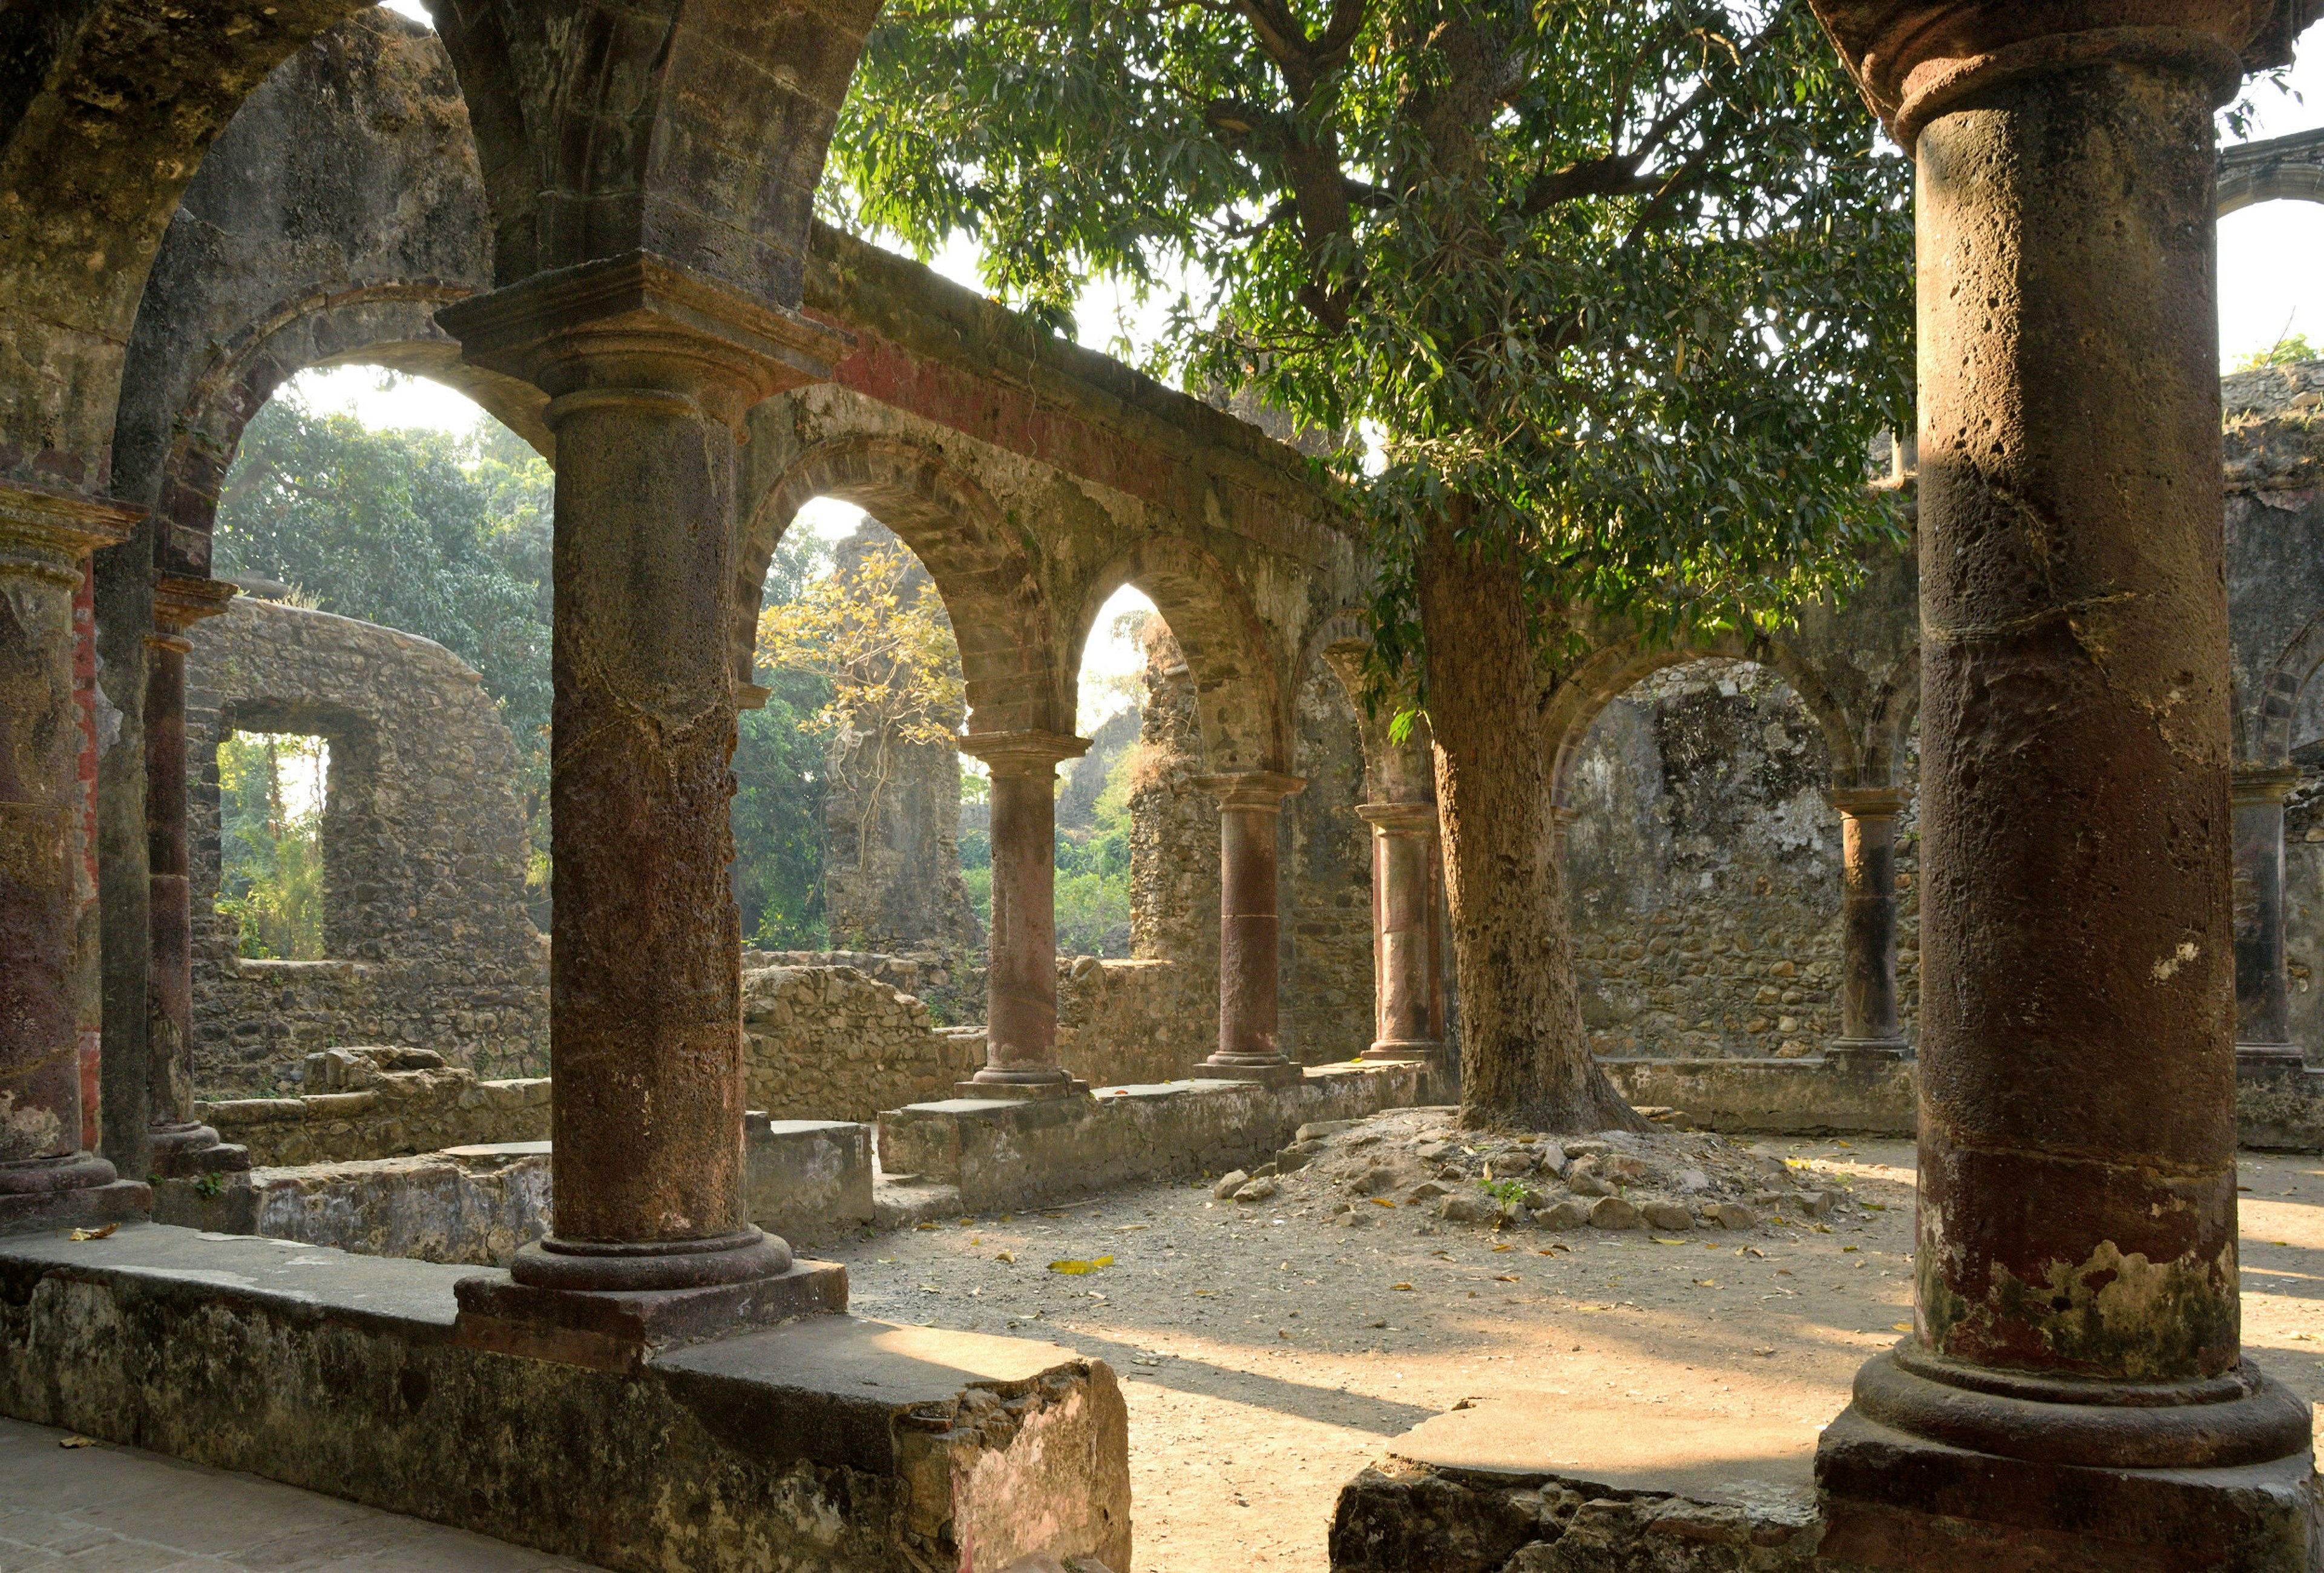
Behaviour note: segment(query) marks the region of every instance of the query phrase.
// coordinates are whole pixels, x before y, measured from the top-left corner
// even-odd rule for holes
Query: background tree
[[[825,789],[825,745],[814,724],[834,698],[830,680],[813,664],[763,666],[757,675],[770,693],[764,708],[742,713],[733,768],[738,785],[733,810],[736,853],[734,887],[747,944],[769,949],[821,949],[825,944],[823,877]],[[761,603],[765,610],[790,606],[827,570],[830,554],[826,544],[800,528],[787,534],[774,555]]]
[[[1886,149],[1801,0],[894,0],[872,38],[832,148],[825,210],[930,249],[958,229],[981,240],[991,287],[1060,326],[1092,272],[1148,287],[1188,278],[1152,363],[1196,387],[1243,388],[1323,430],[1373,432],[1373,452],[1343,451],[1334,467],[1373,526],[1379,690],[1412,680],[1433,727],[1463,1021],[1464,1120],[1576,1127],[1635,1122],[1586,1052],[1551,819],[1552,744],[1536,717],[1584,620],[1618,615],[1657,637],[1780,615],[1783,607],[1837,579],[1894,526],[1863,494],[1868,441],[1909,407],[1909,168]]]

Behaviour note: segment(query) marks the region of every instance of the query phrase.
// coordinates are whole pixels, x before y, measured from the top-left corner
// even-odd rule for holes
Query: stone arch
[[[438,308],[474,293],[465,285],[424,280],[383,282],[302,295],[262,314],[212,356],[173,425],[173,437],[161,467],[158,509],[168,527],[159,546],[165,570],[202,577],[208,572],[208,543],[221,488],[245,426],[286,380],[304,369],[367,363],[434,379],[469,396],[552,460],[553,443],[542,417],[547,397],[526,384],[462,363],[457,344],[433,321]]]
[[[978,485],[934,449],[887,438],[858,436],[809,449],[761,494],[745,523],[736,557],[733,656],[738,681],[750,682],[761,588],[776,547],[801,506],[816,496],[831,496],[862,508],[910,546],[936,585],[958,643],[970,710],[969,731],[1070,730],[1074,710],[1056,659],[1053,619],[1024,541]]]
[[[1897,786],[1907,737],[1915,718],[1921,694],[1920,649],[1915,645],[1909,647],[1882,677],[1873,697],[1862,732],[1862,750],[1857,765],[1857,779],[1851,782],[1835,780],[1835,785],[1871,787]]]
[[[1554,689],[1544,721],[1554,741],[1554,796],[1561,808],[1568,805],[1568,769],[1594,720],[1613,700],[1646,677],[1663,668],[1711,657],[1754,662],[1773,669],[1790,684],[1815,722],[1826,743],[1835,785],[1863,785],[1860,752],[1845,711],[1818,672],[1786,644],[1763,635],[1728,634],[1683,646],[1650,646],[1635,635],[1595,650]]]
[[[2324,203],[2324,130],[2315,130],[2221,150],[2216,208],[2219,217],[2268,200],[2298,200]]]
[[[1292,752],[1282,684],[1266,629],[1247,593],[1218,560],[1183,537],[1151,536],[1141,539],[1106,565],[1090,582],[1075,621],[1067,658],[1070,670],[1078,671],[1082,650],[1102,606],[1123,585],[1133,585],[1152,600],[1184,655],[1194,681],[1206,768],[1214,773],[1289,770]]]
[[[2233,700],[2233,756],[2238,768],[2279,769],[2291,763],[2292,732],[2302,692],[2324,662],[2324,612],[2310,618],[2270,664],[2259,680],[2256,694],[2235,693]]]

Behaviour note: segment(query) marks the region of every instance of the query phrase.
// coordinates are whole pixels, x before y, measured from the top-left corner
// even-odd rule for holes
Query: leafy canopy
[[[1413,634],[1413,557],[1425,524],[1457,493],[1471,535],[1522,555],[1538,612],[1591,603],[1662,629],[1765,616],[1848,568],[1867,541],[1895,528],[1864,492],[1868,440],[1909,409],[1909,168],[1875,129],[1803,0],[893,0],[872,35],[834,143],[823,200],[839,222],[890,230],[926,254],[957,230],[981,242],[990,287],[1059,328],[1092,274],[1177,295],[1149,369],[1176,369],[1193,388],[1241,388],[1324,430],[1372,433],[1376,455],[1348,440],[1335,467],[1369,510],[1386,570],[1378,610],[1386,654],[1398,660]]]

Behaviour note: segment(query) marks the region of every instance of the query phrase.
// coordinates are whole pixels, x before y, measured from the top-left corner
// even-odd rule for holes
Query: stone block
[[[819,1315],[650,1352],[622,1372],[480,1348],[457,1337],[456,1286],[470,1270],[134,1223],[106,1241],[73,1243],[51,1235],[0,1239],[0,1412],[428,1518],[626,1573],[690,1568],[785,1567],[847,1573],[929,1568],[991,1573],[1041,1556],[1130,1566],[1126,1410],[1111,1370],[1050,1345]]]
[[[770,1120],[762,1114],[746,1114],[746,1199],[753,1224],[796,1244],[871,1226],[874,1222],[872,1128],[867,1124],[835,1121]]]

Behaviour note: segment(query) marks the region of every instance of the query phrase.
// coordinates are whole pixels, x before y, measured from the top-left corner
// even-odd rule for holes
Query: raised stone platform
[[[1329,1541],[1333,1573],[1563,1573],[1637,1568],[1664,1573],[1772,1573],[1814,1568],[1821,1530],[1812,1475],[1814,1433],[1735,1417],[1659,1413],[1642,1426],[1637,1406],[1595,1402],[1583,1395],[1569,1403],[1488,1400],[1432,1418],[1393,1441],[1385,1457],[1342,1488]]]
[[[1427,1070],[1416,1062],[1389,1062],[1309,1068],[1298,1084],[1280,1088],[1246,1081],[1195,1080],[1095,1088],[1091,1096],[1030,1100],[955,1098],[910,1106],[881,1115],[881,1165],[891,1180],[908,1174],[944,1208],[973,1212],[1018,1207],[1133,1181],[1214,1173],[1270,1159],[1306,1123],[1354,1118],[1420,1101]]]
[[[0,1238],[0,1413],[263,1476],[621,1569],[786,1566],[852,1573],[929,1568],[989,1573],[1030,1559],[1093,1557],[1117,1569],[1130,1565],[1126,1411],[1110,1368],[1044,1343],[890,1326],[839,1313],[644,1352],[622,1372],[499,1353],[463,1341],[454,1286],[474,1270],[134,1223],[102,1241],[42,1234]]]

